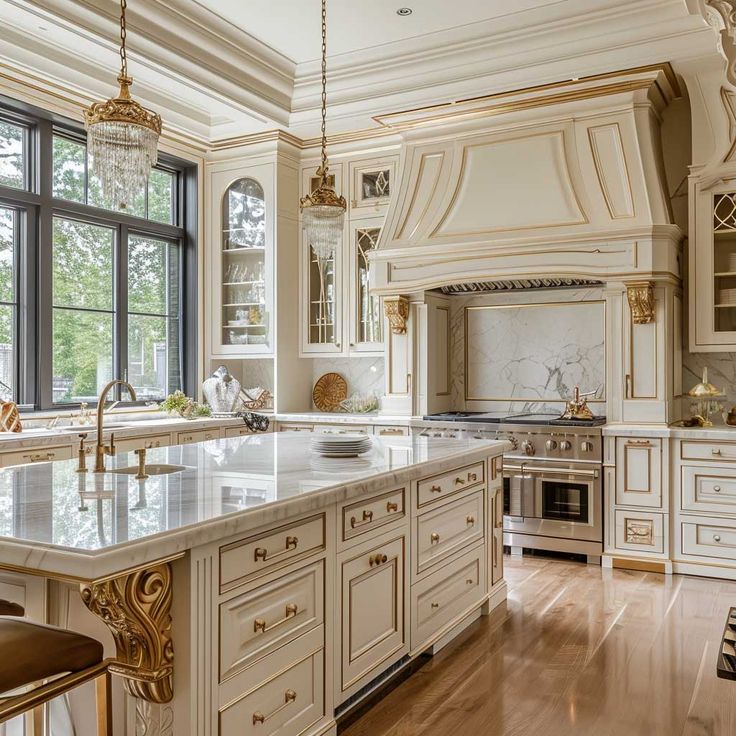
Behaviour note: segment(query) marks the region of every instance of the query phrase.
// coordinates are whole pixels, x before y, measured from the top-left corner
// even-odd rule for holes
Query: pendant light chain
[[[326,14],[326,0],[322,0],[321,7],[322,7],[321,22],[322,43],[321,50],[322,55],[321,66],[321,72],[322,76],[321,81],[322,86],[321,101],[322,108],[321,113],[322,117],[321,128],[321,160],[322,178],[323,184],[327,182],[327,173],[328,169],[327,154],[326,123],[326,117],[327,95],[326,90],[327,76],[326,37],[327,33]]]
[[[120,38],[121,44],[119,52],[121,63],[121,76],[127,79],[128,73],[126,47],[126,38],[127,34],[126,21],[127,0],[121,0],[120,31]]]

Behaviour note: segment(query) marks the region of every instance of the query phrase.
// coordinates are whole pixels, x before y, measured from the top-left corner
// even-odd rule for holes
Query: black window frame
[[[53,139],[56,134],[86,144],[86,135],[82,124],[28,104],[0,95],[0,120],[27,126],[25,190],[0,185],[0,206],[8,206],[18,211],[20,241],[15,256],[16,279],[15,360],[15,398],[23,411],[75,410],[79,403],[53,403],[53,297],[52,293],[53,221],[56,216],[112,227],[116,232],[114,248],[114,300],[113,377],[123,378],[127,369],[127,292],[122,293],[127,280],[128,233],[179,243],[179,342],[180,388],[190,395],[195,394],[198,382],[197,281],[197,206],[198,167],[196,163],[163,153],[156,168],[173,174],[173,225],[53,196]],[[117,388],[114,398],[128,398]]]

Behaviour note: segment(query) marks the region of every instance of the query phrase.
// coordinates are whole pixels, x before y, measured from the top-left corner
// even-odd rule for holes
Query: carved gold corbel
[[[389,321],[392,332],[397,335],[406,334],[407,328],[406,324],[409,316],[409,301],[405,296],[394,296],[384,297],[383,303],[384,305],[384,313]]]
[[[171,634],[172,619],[170,613],[172,598],[171,568],[168,561],[118,577],[80,585],[81,596],[88,609],[104,622],[113,635],[117,651],[117,658],[110,666],[110,671],[123,677],[126,689],[132,695],[152,703],[167,703],[173,698],[173,646]]]
[[[628,302],[631,310],[632,322],[635,324],[647,324],[653,322],[655,318],[654,284],[648,281],[631,283],[626,285]]]

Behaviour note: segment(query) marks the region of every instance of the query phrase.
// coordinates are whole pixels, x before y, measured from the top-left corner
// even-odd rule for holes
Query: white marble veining
[[[704,367],[708,367],[708,380],[723,391],[725,395],[723,402],[729,408],[736,403],[736,353],[696,353],[684,352],[683,357],[683,391],[687,392],[695,385],[701,381]],[[687,415],[690,402],[686,396],[683,400],[683,408]]]
[[[543,412],[560,412],[562,402],[577,384],[583,390],[598,390],[597,399],[605,399],[605,309],[599,287],[568,290],[548,290],[531,293],[512,292],[501,295],[475,295],[452,299],[451,325],[452,339],[451,362],[453,407],[516,412],[526,411]]]
[[[311,452],[309,435],[278,433],[232,438],[148,451],[148,463],[168,463],[185,466],[184,471],[137,481],[132,475],[76,473],[76,460],[37,464],[0,470],[0,565],[34,569],[78,579],[94,579],[180,553],[193,547],[311,511],[345,499],[380,490],[421,477],[447,471],[463,463],[502,453],[506,443],[414,437],[372,438],[372,451],[361,457],[347,460],[317,457]],[[134,465],[137,457],[132,452],[108,459],[108,470]]]
[[[385,393],[384,376],[384,359],[375,357],[352,357],[348,358],[315,358],[312,364],[313,384],[324,374],[330,372],[336,372],[344,377],[348,385],[348,396],[358,393],[362,394],[373,393],[380,397]]]

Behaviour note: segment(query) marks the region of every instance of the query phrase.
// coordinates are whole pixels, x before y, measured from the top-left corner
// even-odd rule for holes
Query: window
[[[193,393],[196,385],[196,212],[189,211],[184,203],[197,200],[189,191],[196,186],[196,165],[163,156],[136,200],[126,208],[115,209],[104,200],[99,182],[90,169],[84,131],[71,123],[66,127],[40,110],[0,99],[0,381],[9,387],[0,397],[11,393],[26,409],[94,403],[103,385],[113,378],[128,378],[141,402],[161,399],[177,388]]]

